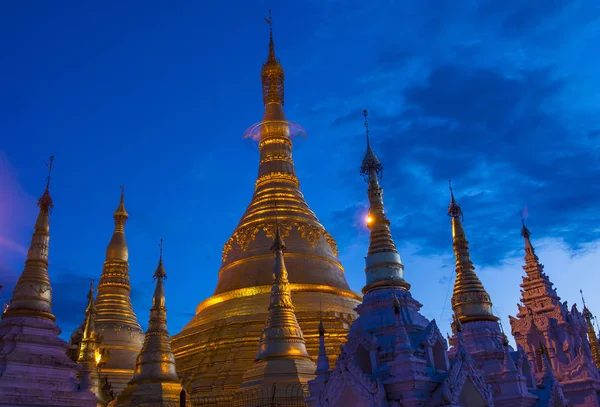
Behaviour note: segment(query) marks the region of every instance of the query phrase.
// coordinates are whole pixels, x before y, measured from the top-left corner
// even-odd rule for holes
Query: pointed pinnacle
[[[451,180],[449,180],[449,186],[451,197],[451,199],[450,204],[448,208],[448,215],[451,217],[457,217],[462,216],[462,211],[460,207],[457,203],[454,196],[452,187]]]
[[[162,259],[163,249],[163,239],[161,238],[159,246],[160,254],[158,265],[153,275],[154,279],[163,279],[163,280],[167,278],[166,272],[164,268]]]

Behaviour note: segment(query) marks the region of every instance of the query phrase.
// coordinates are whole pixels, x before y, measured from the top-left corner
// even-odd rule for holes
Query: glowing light
[[[371,215],[367,215],[365,219],[366,223],[369,224],[373,221],[373,219]]]
[[[99,349],[95,349],[95,361],[97,365],[99,364],[102,358],[102,355]]]

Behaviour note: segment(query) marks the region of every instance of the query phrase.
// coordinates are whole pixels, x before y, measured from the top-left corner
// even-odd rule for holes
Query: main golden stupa
[[[213,295],[199,304],[196,309],[196,315],[172,341],[178,372],[195,405],[218,405],[230,402],[232,395],[242,382],[244,372],[251,368],[257,356],[260,334],[264,327],[268,312],[269,296],[273,279],[273,255],[271,249],[277,224],[287,247],[286,262],[296,315],[306,341],[306,347],[312,359],[316,362],[319,346],[319,312],[322,308],[324,322],[327,327],[327,345],[332,365],[355,315],[354,309],[362,298],[350,290],[341,265],[335,240],[324,228],[306,202],[300,189],[292,157],[292,133],[296,125],[287,121],[283,110],[284,98],[284,71],[275,55],[273,36],[271,31],[268,57],[261,70],[264,110],[263,120],[251,130],[259,141],[260,161],[254,195],[233,234],[224,245],[217,286]]]

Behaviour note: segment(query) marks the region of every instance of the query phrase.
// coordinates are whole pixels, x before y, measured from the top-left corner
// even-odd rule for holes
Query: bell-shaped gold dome
[[[337,257],[338,251],[334,239],[324,228],[306,202],[300,188],[292,157],[292,140],[290,136],[290,125],[283,112],[283,70],[276,58],[271,35],[268,56],[261,73],[265,111],[262,122],[258,124],[260,160],[254,195],[232,236],[224,245],[218,283],[213,296],[198,304],[195,316],[180,333],[174,336],[172,340],[179,376],[184,378],[185,387],[190,389],[195,405],[210,405],[215,398],[231,405],[233,395],[242,382],[244,374],[253,366],[269,307],[269,300],[273,279],[273,254],[270,249],[278,226],[287,247],[285,260],[291,294],[294,299],[295,315],[303,333],[308,353],[315,362],[319,351],[319,309],[321,302],[328,327],[328,346],[333,364],[340,345],[344,342],[361,297],[350,290],[344,275],[344,270]]]

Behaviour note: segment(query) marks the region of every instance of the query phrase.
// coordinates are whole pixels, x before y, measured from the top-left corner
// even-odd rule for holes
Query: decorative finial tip
[[[448,208],[448,215],[451,217],[457,217],[462,216],[462,211],[460,207],[457,203],[454,196],[453,191],[451,180],[450,179],[448,180],[449,184],[449,188],[451,196],[451,200],[450,204]]]
[[[162,238],[160,239],[159,248],[160,256],[157,268],[153,276],[155,280],[156,279],[166,279],[166,272],[164,268],[162,259],[163,255],[163,240]]]
[[[49,159],[49,163],[47,164],[46,165],[48,169],[47,184],[46,189],[50,188],[49,187],[50,182],[51,178],[51,173],[53,166],[54,157],[52,154]]]
[[[47,210],[49,214],[53,207],[53,203],[49,191],[49,187],[51,179],[51,173],[53,166],[54,156],[50,156],[49,163],[46,164],[48,170],[47,183],[43,195],[39,199],[37,205],[42,209]]]
[[[531,234],[529,230],[526,226],[524,222],[524,218],[522,214],[521,215],[522,228],[521,231],[521,236],[526,239],[529,239]]]

